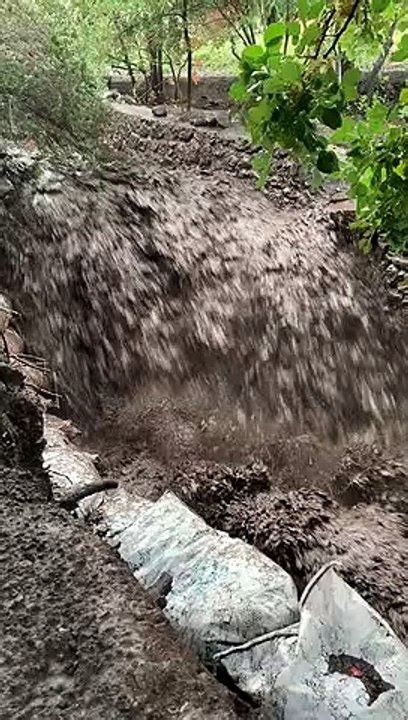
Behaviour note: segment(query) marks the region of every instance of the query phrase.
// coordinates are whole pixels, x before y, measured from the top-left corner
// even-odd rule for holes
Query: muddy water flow
[[[0,279],[24,318],[24,331],[30,345],[57,370],[61,386],[88,436],[87,443],[100,452],[105,472],[118,477],[136,491],[152,497],[171,485],[212,523],[254,542],[296,576],[300,590],[320,562],[341,554],[345,561],[347,578],[392,622],[401,635],[407,632],[406,537],[401,512],[406,485],[404,434],[408,409],[407,329],[397,315],[386,312],[386,299],[375,271],[336,236],[323,204],[312,203],[309,210],[278,206],[243,180],[221,173],[214,177],[143,169],[143,155],[135,155],[131,170],[111,168],[95,172],[51,168],[32,157],[6,156],[6,174],[12,186],[6,201],[4,259]],[[285,176],[277,177],[285,190]]]

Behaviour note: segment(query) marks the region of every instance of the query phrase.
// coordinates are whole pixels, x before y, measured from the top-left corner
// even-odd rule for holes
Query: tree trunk
[[[177,75],[176,70],[172,59],[168,54],[167,57],[174,85],[174,91],[173,98],[176,103],[179,99],[179,79]]]
[[[370,101],[378,83],[378,80],[382,69],[388,57],[393,45],[394,34],[397,23],[397,19],[396,18],[391,26],[383,47],[370,72],[366,75],[361,84],[361,92],[366,95]]]
[[[159,102],[164,103],[165,101],[164,89],[163,66],[163,52],[161,46],[157,50],[157,64],[158,86],[158,98]]]
[[[188,113],[191,109],[192,103],[192,81],[193,59],[193,55],[190,35],[189,32],[188,4],[188,0],[183,0],[183,8],[182,12],[183,26],[183,31],[185,43],[187,51],[187,107]]]
[[[149,50],[150,54],[150,69],[151,87],[153,92],[154,98],[155,103],[162,103],[162,98],[160,92],[160,73],[158,61],[158,53],[157,48],[151,46]]]

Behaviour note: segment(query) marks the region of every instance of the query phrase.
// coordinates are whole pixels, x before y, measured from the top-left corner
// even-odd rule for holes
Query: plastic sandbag
[[[277,720],[384,720],[408,720],[408,651],[378,614],[330,568],[312,588],[303,605],[295,658],[276,680],[267,702],[268,716]]]
[[[119,553],[132,568],[137,579],[159,599],[169,620],[180,632],[187,644],[195,648],[200,656],[208,661],[216,651],[266,632],[288,626],[298,620],[299,614],[296,586],[290,576],[276,564],[245,543],[212,529],[171,492],[167,492],[160,500],[148,507],[143,507],[136,513],[133,523],[119,535]]]
[[[59,418],[45,415],[44,420],[44,434],[46,441],[46,445],[43,451],[43,466],[48,469],[54,495],[60,499],[77,489],[100,481],[100,476],[94,464],[96,456],[84,451],[77,450],[67,437],[64,431],[64,422]],[[102,501],[101,494],[84,499],[79,502],[77,511],[79,515],[84,517],[99,507]]]
[[[111,494],[103,493],[80,502],[82,515],[98,507],[99,527],[118,547],[120,554],[133,570],[136,577],[160,602],[171,623],[207,663],[216,659],[240,689],[263,704],[265,720],[408,720],[408,651],[377,613],[330,568],[307,588],[299,605],[294,583],[286,572],[251,546],[212,529],[170,491],[155,503],[129,496],[123,489]],[[67,438],[58,418],[47,418],[44,463],[49,467],[53,489],[61,494],[100,479],[91,454],[77,451]],[[247,642],[242,648],[233,647]]]

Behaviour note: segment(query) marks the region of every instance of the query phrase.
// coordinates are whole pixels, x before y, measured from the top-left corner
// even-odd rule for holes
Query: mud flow
[[[140,132],[136,123],[130,133],[125,156],[97,171],[67,166],[56,168],[30,156],[22,172],[14,155],[5,159],[13,188],[6,202],[7,239],[0,279],[21,316],[19,324],[30,348],[56,371],[59,392],[65,396],[63,408],[82,429],[76,443],[98,453],[101,473],[139,495],[154,499],[170,487],[213,526],[252,543],[292,574],[300,593],[320,565],[333,559],[341,560],[343,577],[388,620],[401,639],[408,638],[407,443],[408,388],[406,315],[391,307],[382,276],[371,260],[360,256],[336,229],[326,194],[313,195],[286,160],[279,158],[269,192],[257,192],[248,173],[248,150],[242,143],[195,130],[181,137],[164,128]],[[124,141],[114,133],[107,141],[124,151]]]

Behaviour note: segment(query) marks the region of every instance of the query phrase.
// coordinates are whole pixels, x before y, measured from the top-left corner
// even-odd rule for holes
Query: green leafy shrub
[[[33,136],[41,129],[55,135],[66,133],[78,139],[87,139],[98,134],[104,114],[100,96],[103,79],[104,34],[103,29],[104,19],[98,17],[96,4],[77,3],[72,0],[65,3],[60,0],[6,0],[0,10],[1,70],[0,77],[0,95],[2,107],[1,129],[2,135],[14,137],[29,134]]]
[[[331,140],[348,145],[347,158],[342,167],[342,176],[349,184],[351,197],[356,201],[357,221],[355,225],[362,233],[360,247],[365,253],[370,251],[376,238],[380,236],[393,252],[408,253],[408,128],[404,119],[404,106],[397,108],[390,112],[389,108],[377,101],[368,110],[364,119],[358,122],[351,118],[345,118],[341,128],[332,136]],[[408,99],[408,88],[401,92],[401,104]]]
[[[245,123],[253,142],[260,150],[253,163],[261,186],[268,180],[275,148],[282,148],[311,170],[316,181],[320,182],[325,175],[334,175],[348,181],[351,196],[356,200],[357,226],[362,232],[362,249],[368,251],[379,235],[393,251],[408,253],[408,164],[407,87],[402,91],[398,106],[392,111],[377,101],[367,111],[362,120],[345,116],[350,103],[357,99],[360,71],[348,61],[345,69],[338,66],[340,42],[353,18],[358,2],[337,8],[321,0],[299,0],[298,19],[272,23],[264,32],[263,45],[250,45],[243,50],[240,65],[240,77],[231,87],[230,94],[241,106]],[[408,55],[408,35],[403,33],[393,55],[395,61],[405,60]],[[372,0],[378,14],[380,0]],[[339,153],[338,144],[345,145],[345,153]],[[385,10],[390,1],[382,0]]]
[[[313,31],[317,26],[302,26],[297,22],[278,22],[269,26],[264,33],[264,45],[255,45],[245,48],[242,54],[240,79],[233,84],[230,91],[231,96],[243,105],[245,122],[254,143],[263,149],[255,163],[263,183],[270,169],[270,157],[276,147],[284,148],[314,170],[316,175],[335,172],[339,167],[338,159],[329,142],[329,129],[336,129],[342,125],[342,114],[348,101],[356,98],[356,87],[361,73],[350,67],[339,82],[331,59],[313,58],[305,62],[302,56],[316,46],[318,35]],[[292,45],[292,54],[285,54],[282,47],[289,39]]]

